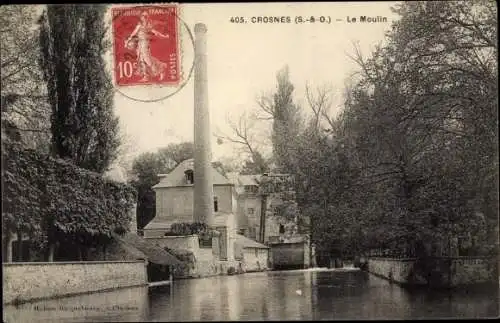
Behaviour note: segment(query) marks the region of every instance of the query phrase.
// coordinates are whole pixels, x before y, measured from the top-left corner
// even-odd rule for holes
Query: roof
[[[252,248],[265,249],[269,249],[269,247],[265,245],[253,240],[246,237],[242,235],[237,234],[236,237],[236,243],[244,248]]]
[[[151,242],[147,241],[141,237],[133,233],[127,233],[122,236],[114,235],[114,238],[125,245],[131,249],[135,249],[146,256],[148,261],[156,264],[163,265],[177,265],[182,263],[179,259],[159,246]],[[139,254],[138,252],[134,252],[135,254]]]
[[[185,180],[185,171],[189,169],[194,170],[194,159],[188,159],[183,161],[168,174],[162,177],[159,183],[153,186],[153,189],[156,188],[174,187],[183,186],[192,186],[192,184],[187,184]],[[232,185],[232,183],[223,175],[218,171],[210,164],[211,173],[211,177],[212,185]]]

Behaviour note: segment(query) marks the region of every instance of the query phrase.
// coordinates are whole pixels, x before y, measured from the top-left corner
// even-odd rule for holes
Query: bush
[[[194,222],[196,223],[176,223],[172,224],[170,230],[164,235],[175,236],[181,236],[199,234],[204,234],[208,232],[208,228],[206,224],[202,223]]]

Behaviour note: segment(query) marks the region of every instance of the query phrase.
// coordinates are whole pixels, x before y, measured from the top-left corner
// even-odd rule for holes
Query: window
[[[189,169],[185,171],[185,176],[187,185],[188,184],[193,184],[194,182],[194,174],[193,170]]]
[[[205,235],[203,236],[199,236],[199,244],[200,248],[212,248],[212,239],[209,235]]]
[[[214,212],[218,212],[218,199],[215,195],[214,198]]]
[[[254,208],[248,208],[247,211],[248,215],[254,215],[254,210],[255,212]]]
[[[280,224],[279,227],[279,232],[280,234],[284,234],[285,233],[285,229],[284,225]]]

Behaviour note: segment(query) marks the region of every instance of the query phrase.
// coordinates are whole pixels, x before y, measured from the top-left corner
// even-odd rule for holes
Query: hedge
[[[70,240],[85,244],[95,244],[110,239],[112,232],[123,233],[129,231],[130,214],[136,198],[135,189],[131,186],[106,179],[100,175],[78,167],[69,162],[51,157],[32,150],[25,150],[12,145],[5,145],[2,150],[3,168],[2,166],[3,191],[2,230],[4,234],[22,232],[27,234],[33,239],[42,244],[49,242],[64,241]]]

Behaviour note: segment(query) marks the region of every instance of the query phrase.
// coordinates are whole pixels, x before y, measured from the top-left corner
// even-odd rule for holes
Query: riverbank
[[[266,272],[229,276],[222,276],[173,282],[172,288],[150,291],[147,287],[122,289],[109,292],[54,299],[17,306],[4,306],[4,322],[52,322],[56,321],[71,322],[114,322],[118,321],[139,322],[222,321],[338,320],[392,320],[458,318],[492,318],[498,316],[498,290],[470,292],[455,292],[413,291],[360,271],[322,270],[288,271],[287,275],[277,272]]]

